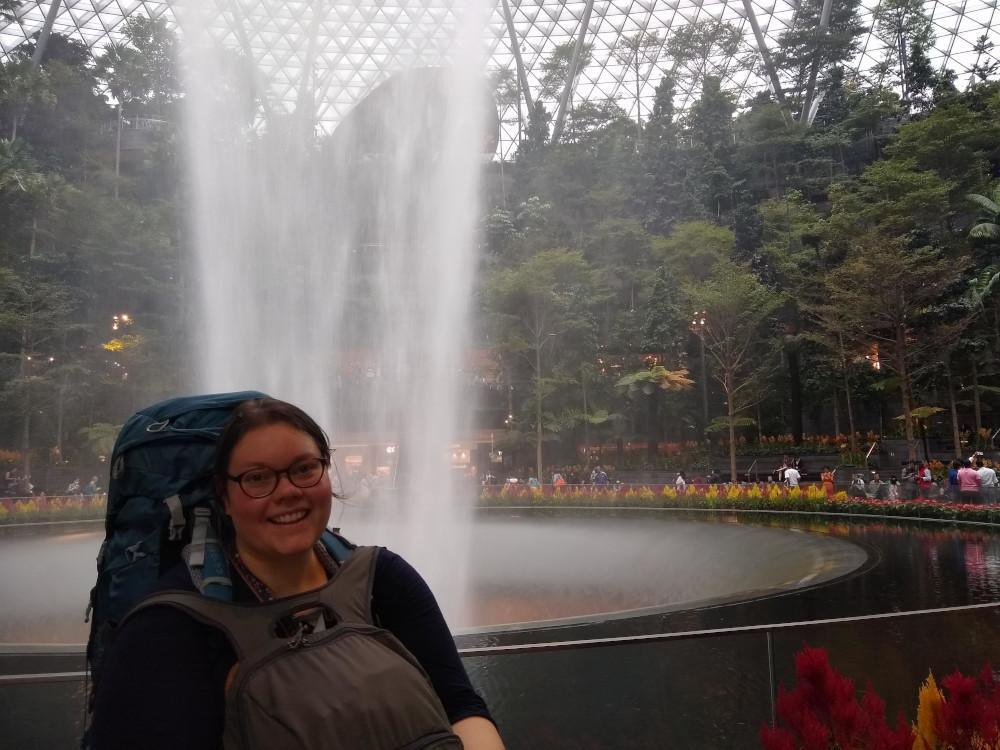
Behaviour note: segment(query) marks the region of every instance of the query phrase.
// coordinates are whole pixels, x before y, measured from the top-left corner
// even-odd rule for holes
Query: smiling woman
[[[342,563],[323,540],[334,496],[328,471],[330,450],[325,432],[298,407],[271,398],[246,400],[236,408],[220,435],[215,457],[216,489],[227,515],[221,533],[233,574],[233,599],[238,608],[189,594],[165,596],[128,617],[115,639],[98,686],[92,728],[93,748],[153,748],[312,747],[307,738],[322,738],[322,746],[394,748],[418,742],[428,749],[498,750],[503,746],[484,702],[470,684],[448,628],[426,583],[401,557],[381,547],[355,548]],[[196,590],[184,564],[165,574],[159,590]],[[264,658],[246,643],[275,641],[281,648]],[[257,688],[266,692],[263,709]],[[282,661],[279,669],[268,671],[274,661]],[[211,617],[221,607],[225,616]]]

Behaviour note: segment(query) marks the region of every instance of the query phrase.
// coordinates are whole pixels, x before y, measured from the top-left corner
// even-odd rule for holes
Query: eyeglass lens
[[[300,488],[308,488],[316,485],[322,478],[325,468],[325,464],[320,458],[311,458],[302,460],[283,470],[276,470],[264,467],[253,469],[241,475],[238,480],[241,487],[247,495],[257,498],[264,497],[272,493],[278,485],[280,476],[284,473],[293,485]]]

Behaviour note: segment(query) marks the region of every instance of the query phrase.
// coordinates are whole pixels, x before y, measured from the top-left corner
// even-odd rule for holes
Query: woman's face
[[[279,562],[285,557],[299,555],[311,548],[325,529],[331,513],[332,491],[329,472],[325,471],[317,485],[302,489],[291,483],[287,474],[281,474],[273,492],[262,498],[253,498],[244,493],[238,482],[226,480],[225,506],[235,528],[237,544],[240,554],[250,562],[256,559],[270,563]],[[228,471],[229,476],[237,476],[256,468],[267,468],[277,471],[285,470],[298,461],[309,458],[327,458],[308,434],[284,422],[251,429],[237,443],[230,457]]]

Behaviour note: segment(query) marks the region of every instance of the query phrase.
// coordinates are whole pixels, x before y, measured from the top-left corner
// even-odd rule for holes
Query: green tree
[[[912,158],[879,161],[871,165],[857,182],[833,185],[830,192],[831,212],[827,237],[840,251],[863,231],[874,231],[888,238],[900,237],[918,229],[942,230],[949,211],[949,196],[953,188],[953,183],[944,179],[934,172],[918,168],[916,161]]]
[[[102,129],[107,121],[108,107],[102,96],[96,92],[102,88],[92,70],[89,52],[85,46],[82,52],[60,35],[53,35],[42,67],[48,90],[55,99],[55,105],[34,99],[27,103],[18,132],[29,144],[42,170],[55,171],[68,180],[85,181],[93,178],[95,157],[103,135]]]
[[[765,278],[773,287],[786,295],[781,314],[783,325],[781,339],[786,360],[789,381],[790,419],[791,433],[796,444],[802,442],[803,432],[802,381],[801,377],[800,352],[803,342],[803,333],[800,319],[798,300],[806,294],[821,272],[819,250],[822,233],[820,214],[798,191],[789,190],[784,199],[771,199],[763,202],[759,208],[764,224],[764,241],[762,253],[766,270]]]
[[[0,268],[0,365],[3,369],[3,398],[18,416],[22,475],[29,476],[31,468],[32,442],[32,419],[36,412],[56,394],[58,379],[68,333],[73,329],[73,299],[67,288],[38,278],[33,274],[19,275],[7,268]]]
[[[18,126],[22,121],[29,106],[33,104],[40,105],[51,109],[56,103],[56,98],[50,89],[47,72],[34,66],[29,58],[14,57],[0,65],[0,108],[4,124],[8,126],[11,140],[18,138]]]
[[[704,218],[707,213],[705,206],[709,202],[708,189],[704,177],[704,155],[679,143],[679,126],[674,119],[674,107],[675,83],[669,75],[665,75],[657,86],[654,103],[646,129],[646,143],[641,155],[641,177],[630,186],[633,203],[643,225],[650,231],[667,235],[676,222]]]
[[[822,24],[823,0],[807,0],[800,4],[789,29],[778,35],[778,47],[773,56],[775,67],[785,73],[789,81],[785,88],[786,93],[796,97],[801,105],[800,123],[811,123],[810,111],[814,101],[814,91],[825,89],[832,72],[853,59],[858,51],[860,37],[866,30],[860,19],[860,1],[856,0],[833,4],[825,29]]]
[[[925,13],[922,0],[883,0],[873,12],[874,35],[885,44],[885,56],[883,62],[885,69],[896,69],[896,84],[901,88],[904,107],[909,105],[910,91],[909,86],[912,81],[911,69],[913,62],[911,56],[914,45],[923,50],[928,49],[933,41],[933,37],[931,24]]]
[[[709,154],[720,159],[723,154],[729,151],[733,142],[733,116],[736,110],[736,99],[735,95],[722,89],[720,76],[706,76],[701,96],[689,109],[685,123],[687,132],[692,140],[704,147]]]
[[[141,15],[129,17],[123,27],[124,41],[107,43],[103,53],[96,59],[96,69],[99,77],[106,82],[117,106],[117,133],[114,194],[119,197],[121,137],[126,109],[133,118],[143,117],[165,118],[169,116],[172,106],[180,97],[177,73],[175,69],[176,39],[172,31],[168,29],[164,18],[151,19]]]
[[[734,234],[730,229],[705,221],[689,221],[677,225],[669,237],[656,243],[654,248],[661,256],[665,265],[679,278],[703,281],[711,275],[717,263],[724,259],[732,256],[735,240]]]
[[[615,286],[621,289],[621,303],[630,310],[635,309],[641,288],[652,283],[652,264],[654,257],[652,250],[654,238],[644,230],[636,219],[609,219],[598,223],[587,245],[587,257],[594,267],[606,269],[609,273],[609,278],[615,278]]]
[[[580,252],[563,249],[548,249],[540,252],[516,267],[497,270],[484,288],[487,313],[494,329],[494,348],[502,358],[518,357],[532,374],[532,393],[534,401],[534,426],[536,449],[536,469],[539,477],[544,468],[542,451],[544,402],[553,392],[556,382],[549,376],[552,355],[557,345],[567,346],[574,341],[584,343],[594,336],[596,325],[595,309],[607,299],[608,294],[603,280],[594,271]]]
[[[747,45],[742,31],[733,23],[713,18],[700,18],[694,21],[672,29],[665,46],[666,55],[672,62],[664,75],[673,81],[683,83],[688,90],[700,88],[708,71],[712,69],[711,60],[723,58],[736,68],[748,68],[753,65],[754,51]]]
[[[540,65],[540,87],[538,95],[543,98],[558,100],[566,84],[576,45],[574,41],[567,41],[556,45]],[[577,78],[592,61],[593,43],[585,43],[582,49],[576,72]],[[571,84],[569,105],[572,109],[572,93],[575,83],[575,79]]]
[[[696,309],[703,310],[706,323],[703,329],[706,350],[714,365],[714,376],[721,386],[726,397],[731,481],[736,481],[736,428],[742,412],[756,404],[762,396],[761,382],[767,378],[773,348],[766,338],[764,329],[768,320],[781,304],[781,296],[761,284],[749,268],[732,260],[720,260],[707,281],[688,287],[687,294]]]
[[[634,79],[637,111],[636,118],[636,134],[637,144],[641,144],[642,136],[641,86],[662,50],[663,41],[657,31],[639,31],[632,35],[619,37],[612,54],[620,64],[630,70]]]
[[[516,73],[508,68],[497,68],[489,71],[487,78],[496,103],[502,121],[506,123],[519,122],[519,117],[511,117],[508,113],[512,110],[518,113],[521,99]]]
[[[931,316],[931,307],[940,301],[943,293],[956,284],[965,267],[964,259],[948,258],[932,247],[908,248],[903,240],[889,240],[870,234],[857,237],[845,263],[826,274],[825,285],[829,300],[844,331],[856,336],[860,344],[876,350],[879,361],[898,375],[909,460],[916,460],[915,426],[910,412],[915,408],[914,383],[919,374],[937,362],[936,354],[944,342],[954,340],[968,321],[941,323]]]

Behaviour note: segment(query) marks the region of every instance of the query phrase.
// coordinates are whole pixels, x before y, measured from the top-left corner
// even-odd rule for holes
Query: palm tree
[[[660,396],[663,391],[680,391],[690,388],[694,382],[686,377],[689,372],[685,369],[671,371],[658,364],[624,376],[617,381],[616,387],[626,391],[632,396],[645,395],[647,399],[647,457],[652,461],[658,454],[659,432],[659,416]]]
[[[994,241],[1000,241],[1000,185],[995,190],[992,199],[986,196],[978,194],[969,194],[968,199],[980,208],[980,215],[969,233],[969,237],[975,239],[982,239]]]
[[[52,107],[56,102],[56,98],[49,89],[46,73],[33,65],[30,59],[10,60],[0,67],[0,104],[6,112],[11,124],[10,140],[16,139],[18,123],[22,119],[29,104],[36,102]],[[2,18],[2,0],[0,0],[0,18]]]
[[[28,184],[37,176],[25,142],[4,139],[0,138],[0,192],[12,191],[25,192],[28,188]]]

